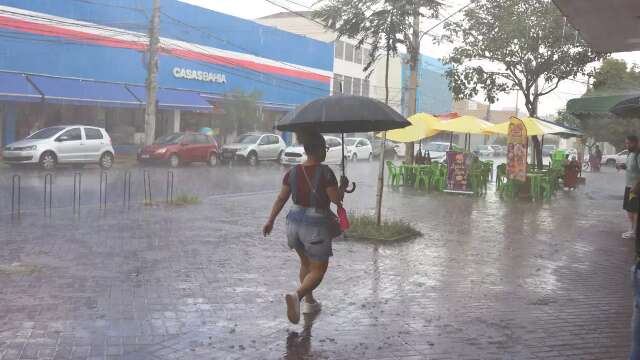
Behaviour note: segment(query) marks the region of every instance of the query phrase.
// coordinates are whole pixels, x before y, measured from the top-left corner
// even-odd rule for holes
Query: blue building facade
[[[0,82],[0,116],[3,144],[8,143],[28,132],[31,128],[63,122],[79,122],[78,118],[103,126],[119,135],[120,130],[127,132],[119,142],[133,142],[133,134],[143,132],[140,121],[144,107],[149,17],[152,11],[150,0],[103,0],[99,2],[70,0],[0,0],[0,71],[8,80]],[[331,74],[333,70],[333,45],[275,29],[249,21],[173,0],[163,0],[160,21],[161,52],[158,75],[159,87],[160,131],[166,132],[182,128],[187,124],[213,125],[220,120],[219,105],[225,95],[232,92],[258,93],[262,112],[276,116],[314,98],[329,95]]]
[[[453,96],[448,86],[448,81],[445,75],[447,67],[437,59],[424,55],[420,55],[420,65],[418,71],[417,112],[423,112],[437,115],[451,112],[453,107]],[[405,61],[403,61],[402,68],[402,86],[404,90],[409,87],[409,67]],[[407,105],[406,91],[403,91],[402,102],[402,108],[406,115]]]

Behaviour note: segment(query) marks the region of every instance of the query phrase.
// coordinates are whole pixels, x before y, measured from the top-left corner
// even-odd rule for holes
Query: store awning
[[[139,107],[142,105],[126,88],[123,84],[110,83],[87,80],[74,79],[29,75],[28,77],[44,96],[44,101],[50,103],[85,105],[104,107]]]
[[[2,72],[0,75],[0,100],[9,101],[30,101],[37,102],[42,100],[42,95],[30,84],[25,75],[16,73],[8,73]]]
[[[625,95],[592,96],[591,96],[572,99],[567,102],[567,112],[574,115],[587,114],[610,114],[611,112],[618,104],[623,103],[632,98],[637,98],[640,94],[627,94]]]
[[[214,107],[196,92],[186,90],[182,90],[162,88],[158,88],[157,95],[158,107],[161,109],[173,109],[206,112],[214,112]],[[127,85],[129,89],[141,102],[146,103],[146,92],[145,88],[141,86]]]

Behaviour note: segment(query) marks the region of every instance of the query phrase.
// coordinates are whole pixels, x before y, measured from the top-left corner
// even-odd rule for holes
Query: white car
[[[368,139],[362,138],[345,138],[345,155],[346,157],[348,152],[351,156],[346,158],[353,161],[362,160],[372,160],[373,156],[373,149],[371,144]]]
[[[478,156],[487,157],[495,156],[495,152],[493,148],[489,145],[476,145],[473,152],[477,154]]]
[[[250,166],[256,166],[259,161],[272,160],[279,160],[284,152],[287,145],[280,136],[273,134],[248,133],[242,135],[233,143],[224,145],[221,150],[220,157],[223,162],[238,160],[246,160]]]
[[[610,155],[604,155],[603,154],[601,163],[606,165],[609,166],[613,166],[620,165],[626,163],[627,158],[629,154],[628,150],[624,150],[616,154]]]
[[[281,164],[288,166],[302,164],[308,159],[302,145],[297,144],[286,148],[281,159]],[[342,144],[340,138],[329,136],[324,136],[328,148],[325,163],[326,164],[336,165],[341,163],[342,153]],[[347,148],[345,146],[345,157],[349,158],[352,154],[348,152]]]
[[[432,161],[436,161],[441,162],[446,160],[446,153],[449,149],[449,143],[441,142],[430,142],[429,144],[428,142],[424,148],[425,157],[428,151],[428,153]]]
[[[38,164],[46,170],[54,169],[57,164],[71,164],[76,165],[97,164],[104,169],[109,169],[114,163],[114,151],[110,137],[104,129],[90,126],[74,125],[72,126],[56,126],[42,129],[22,140],[7,145],[3,151],[3,160],[11,165],[22,164]]]

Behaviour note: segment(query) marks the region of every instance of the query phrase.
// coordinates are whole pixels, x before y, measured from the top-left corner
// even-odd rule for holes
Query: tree
[[[530,116],[537,116],[537,105],[540,98],[554,91],[562,81],[586,73],[585,69],[587,65],[605,57],[605,53],[597,53],[589,49],[576,31],[566,26],[563,16],[550,0],[478,0],[475,5],[465,10],[462,19],[445,23],[446,34],[440,40],[462,45],[456,45],[449,56],[443,60],[452,66],[447,73],[450,83],[450,87],[456,99],[468,99],[478,95],[482,91],[487,101],[494,104],[499,94],[517,90],[523,95],[526,108]],[[533,136],[534,154],[538,167],[543,166],[539,139]],[[486,69],[493,66],[492,72]]]
[[[408,95],[408,116],[416,114],[416,106],[418,79],[418,68],[420,57],[420,42],[425,33],[420,30],[420,19],[427,18],[435,19],[439,17],[443,3],[437,0],[320,0],[321,8],[314,12],[314,17],[322,21],[337,32],[338,37],[346,36],[358,40],[357,47],[369,43],[371,50],[364,71],[368,71],[380,55],[385,55],[388,45],[390,53],[394,56],[398,54],[399,46],[403,47],[408,53],[409,76]],[[413,162],[414,143],[408,143],[407,148],[408,161]]]
[[[605,114],[572,116],[561,110],[558,115],[558,121],[562,124],[580,129],[588,139],[586,145],[590,148],[597,142],[607,142],[619,149],[623,148],[625,136],[630,133],[638,133],[640,126],[638,119],[631,117],[621,117]],[[592,87],[582,96],[604,96],[625,94],[640,89],[640,70],[635,66],[628,67],[625,61],[612,58],[604,60],[602,64],[593,74],[594,81]]]
[[[220,128],[225,140],[229,134],[234,132],[239,133],[257,130],[260,119],[258,115],[258,102],[262,96],[259,92],[244,93],[238,89],[232,92],[225,94],[225,99],[222,104],[222,109],[225,111],[224,120],[221,124]]]
[[[419,26],[420,18],[428,16],[437,17],[442,4],[434,0],[326,0],[324,5],[318,10],[314,12],[314,17],[319,19],[337,32],[339,37],[346,36],[357,40],[357,46],[360,47],[366,43],[371,46],[368,59],[363,71],[368,71],[375,63],[381,52],[385,57],[385,104],[389,99],[389,64],[390,56],[398,54],[399,46],[403,45],[409,53],[410,79],[410,86],[409,113],[413,115],[416,111],[417,69],[420,52],[420,39],[422,35]],[[383,151],[380,158],[377,187],[376,206],[376,219],[377,225],[381,225],[382,218],[381,214],[384,174],[384,151],[386,139],[386,132],[383,141]],[[414,154],[413,145],[407,147],[411,161]]]

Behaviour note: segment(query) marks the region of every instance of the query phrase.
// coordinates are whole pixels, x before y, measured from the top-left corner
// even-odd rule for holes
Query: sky
[[[238,0],[234,1],[226,0],[180,0],[185,2],[220,12],[247,19],[254,19],[282,11],[288,11],[285,8],[295,11],[301,11],[310,10],[312,5],[319,0]],[[581,78],[576,81],[569,80],[562,82],[556,91],[541,98],[539,105],[539,115],[543,116],[556,114],[558,110],[564,108],[568,100],[582,95],[586,89],[586,78]],[[429,37],[425,36],[421,44],[422,53],[437,58],[446,56],[452,45],[435,45]],[[515,93],[501,95],[497,103],[491,107],[497,109],[515,107],[517,97]],[[467,4],[469,0],[448,0],[447,6],[443,12],[445,16],[453,13]],[[613,54],[613,57],[625,60],[629,64],[636,63],[640,65],[640,51],[635,52]],[[519,107],[523,112],[524,104],[520,95]],[[438,35],[441,28],[433,29],[433,35]],[[474,100],[483,101],[482,96]],[[425,28],[431,25],[426,23]]]

